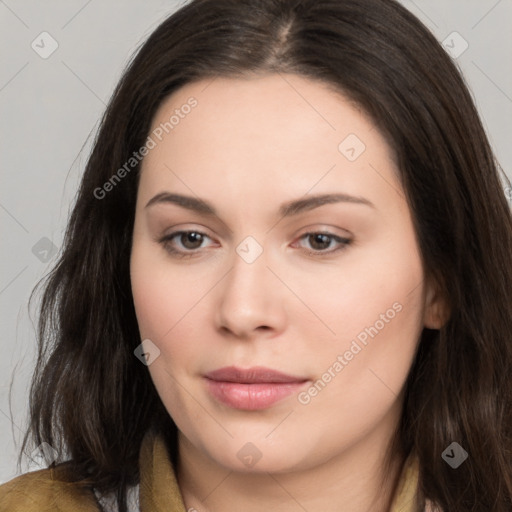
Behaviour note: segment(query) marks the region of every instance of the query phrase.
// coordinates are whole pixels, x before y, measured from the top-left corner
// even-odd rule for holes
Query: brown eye
[[[350,239],[345,238],[326,232],[309,232],[301,236],[298,245],[302,247],[310,255],[317,255],[319,256],[332,254],[344,249],[353,241]]]
[[[191,230],[189,231],[177,231],[165,236],[159,240],[167,252],[173,256],[179,257],[196,256],[201,255],[202,249],[206,249],[212,245],[212,239],[204,233]]]
[[[200,247],[203,243],[204,237],[201,233],[191,231],[189,232],[184,232],[179,235],[179,240],[182,246],[187,249],[196,249]]]
[[[329,248],[333,239],[332,236],[321,233],[308,234],[308,240],[310,247],[314,250],[323,250]]]

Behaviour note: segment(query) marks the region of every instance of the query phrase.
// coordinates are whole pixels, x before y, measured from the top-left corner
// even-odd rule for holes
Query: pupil
[[[311,246],[315,249],[324,249],[329,247],[330,243],[330,236],[325,234],[312,234],[314,235],[310,235],[310,240]]]
[[[181,241],[184,247],[191,249],[194,249],[200,247],[202,242],[202,235],[198,233],[194,232],[189,232],[191,233],[184,233],[181,237]]]

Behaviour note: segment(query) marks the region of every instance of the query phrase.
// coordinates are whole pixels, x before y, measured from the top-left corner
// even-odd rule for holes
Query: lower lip
[[[269,407],[281,400],[299,391],[305,384],[305,382],[271,383],[258,383],[248,384],[232,382],[216,381],[210,379],[206,379],[207,386],[209,391],[217,400],[230,407],[235,409],[252,410],[261,410]]]

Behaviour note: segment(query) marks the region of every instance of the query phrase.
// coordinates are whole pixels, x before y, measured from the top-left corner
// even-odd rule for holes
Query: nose
[[[282,332],[286,325],[285,298],[284,288],[273,272],[269,269],[267,255],[265,251],[254,261],[249,263],[236,253],[233,256],[231,270],[222,281],[221,285],[217,291],[216,318],[217,327],[226,333],[230,333],[234,337],[247,339],[265,333],[270,337]]]

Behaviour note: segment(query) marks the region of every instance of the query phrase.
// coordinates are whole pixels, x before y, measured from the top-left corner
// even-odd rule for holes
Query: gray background
[[[27,304],[31,289],[55,262],[55,251],[60,247],[68,214],[90,146],[91,137],[122,70],[132,52],[168,14],[184,3],[175,1],[59,0],[40,2],[33,0],[0,0],[0,36],[2,49],[0,71],[1,160],[0,219],[2,246],[0,277],[1,347],[3,356],[0,361],[0,483],[16,475],[16,456],[26,421],[28,385],[34,362],[34,314],[29,314]],[[512,29],[512,0],[402,0],[403,4],[421,19],[441,42],[456,30],[469,45],[467,50],[455,58],[471,89],[499,161],[512,179]],[[52,41],[40,33],[47,31],[58,44],[58,49],[45,60],[31,47],[33,40],[39,52],[48,51]],[[456,36],[450,36],[446,44],[453,47],[450,51],[461,52],[465,43]],[[12,403],[9,402],[9,389],[13,374]],[[24,465],[24,470],[37,467]]]

